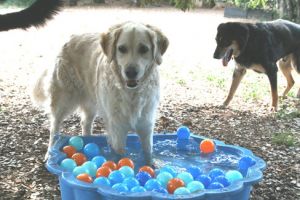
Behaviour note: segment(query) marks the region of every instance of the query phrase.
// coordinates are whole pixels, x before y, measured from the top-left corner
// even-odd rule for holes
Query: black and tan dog
[[[16,12],[0,15],[0,31],[7,31],[13,29],[21,28],[22,29],[26,29],[32,26],[39,27],[44,25],[46,21],[52,18],[59,10],[62,6],[63,4],[63,0],[36,0],[31,6],[23,10]]]
[[[233,74],[233,79],[229,93],[223,105],[226,106],[230,103],[240,82],[245,74],[247,69],[251,69],[259,73],[265,73],[268,77],[271,86],[272,100],[272,109],[277,110],[278,99],[277,84],[277,73],[278,69],[276,64],[277,60],[281,69],[289,84],[283,94],[284,97],[293,85],[294,81],[291,75],[292,65],[299,74],[300,72],[300,25],[284,20],[276,20],[276,21],[261,23],[247,23],[233,22],[223,23],[218,26],[217,34],[216,38],[217,46],[213,57],[217,59],[222,59],[224,67],[225,65],[226,67],[233,56],[236,63],[236,67]],[[300,97],[300,90],[298,93],[298,97]]]

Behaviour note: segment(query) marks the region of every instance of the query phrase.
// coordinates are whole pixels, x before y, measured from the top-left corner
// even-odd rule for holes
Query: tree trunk
[[[292,21],[299,22],[300,22],[300,0],[278,0],[278,4],[279,16],[282,18],[288,19]]]

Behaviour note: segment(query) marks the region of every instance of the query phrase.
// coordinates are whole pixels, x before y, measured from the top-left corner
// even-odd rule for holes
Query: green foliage
[[[237,7],[250,8],[254,9],[259,8],[265,8],[268,2],[268,0],[249,0],[251,1],[247,0],[233,0],[234,5],[239,6]]]
[[[4,3],[5,5],[10,6],[24,7],[28,7],[29,6],[36,1],[34,0],[5,0]]]
[[[294,146],[295,145],[297,141],[294,135],[290,132],[278,132],[280,133],[275,133],[272,137],[272,143],[278,145],[290,146]]]
[[[180,9],[184,11],[189,10],[193,8],[194,8],[196,1],[197,0],[170,0],[170,3],[175,6],[175,7]]]

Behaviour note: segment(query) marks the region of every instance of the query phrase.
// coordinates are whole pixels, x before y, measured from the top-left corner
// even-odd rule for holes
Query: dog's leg
[[[96,114],[95,108],[89,107],[83,106],[85,107],[82,107],[81,123],[82,129],[82,135],[90,135],[92,134],[93,124]]]
[[[277,70],[272,70],[274,71],[268,71],[267,74],[271,87],[272,101],[271,108],[273,111],[277,111],[278,102],[278,98],[277,83]]]
[[[139,126],[138,126],[136,131],[140,138],[142,147],[143,149],[144,155],[144,159],[147,165],[151,166],[152,164],[153,166],[152,156],[153,138],[153,125],[151,124],[146,124],[142,122],[143,123],[139,123]]]
[[[292,76],[291,71],[292,69],[291,64],[289,60],[286,61],[280,60],[278,63],[280,69],[285,77],[287,81],[287,86],[282,95],[283,98],[285,98],[288,93],[293,86],[295,82]]]
[[[234,71],[231,85],[230,90],[226,99],[223,104],[224,107],[227,107],[232,99],[240,83],[246,72],[246,68],[242,67],[239,65],[237,65]]]
[[[108,141],[112,148],[117,154],[121,155],[125,154],[126,139],[128,131],[125,127],[119,125],[119,123],[110,123],[108,129]]]

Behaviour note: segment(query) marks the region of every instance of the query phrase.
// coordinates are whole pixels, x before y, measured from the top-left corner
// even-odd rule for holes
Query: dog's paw
[[[271,106],[270,111],[273,112],[277,112],[277,106]]]

